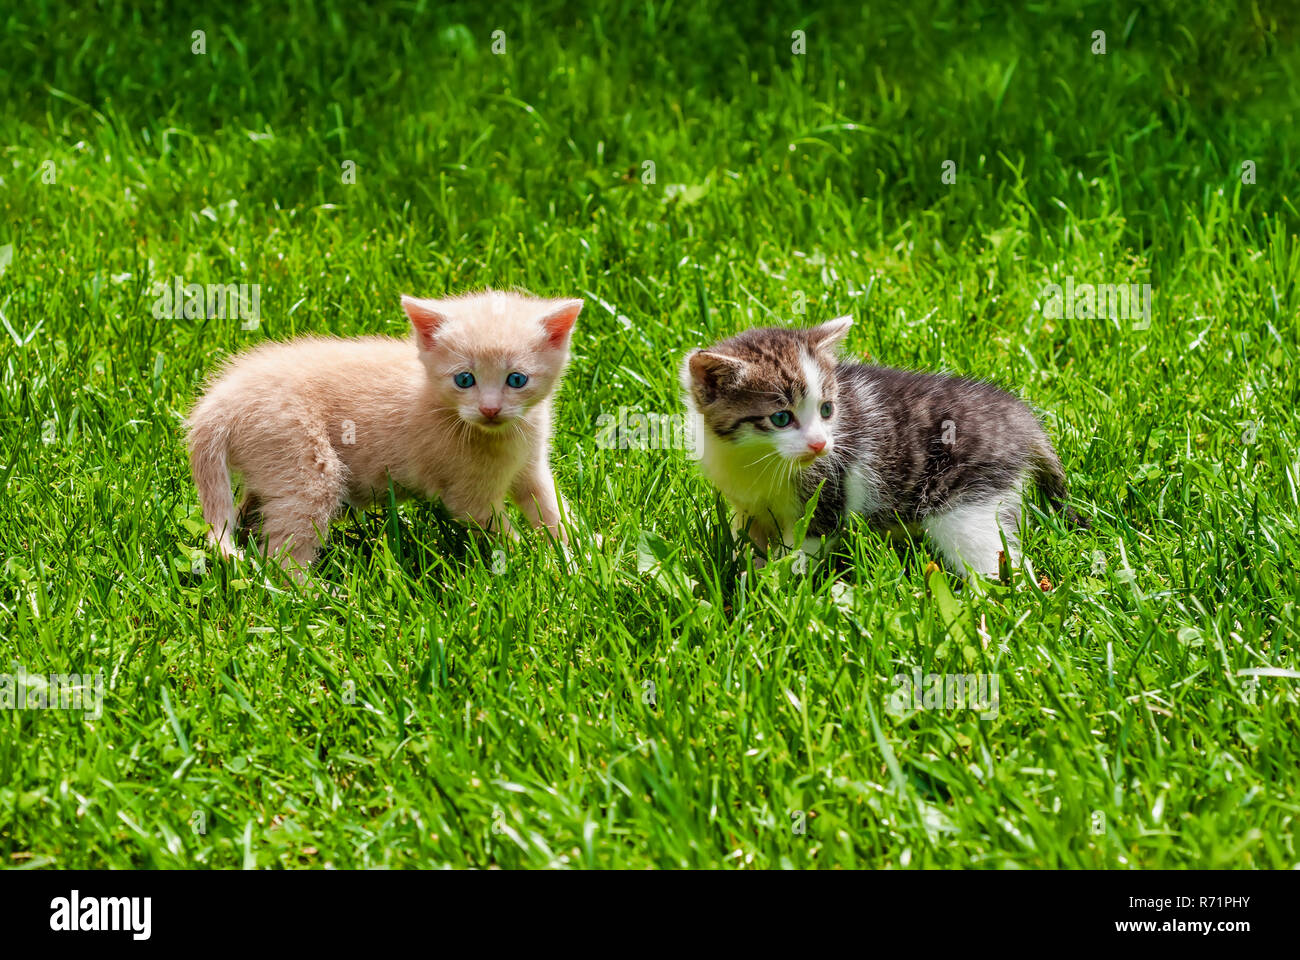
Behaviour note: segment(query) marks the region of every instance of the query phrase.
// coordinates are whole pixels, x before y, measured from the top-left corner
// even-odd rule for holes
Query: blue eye
[[[508,385],[513,388],[522,388],[528,381],[528,376],[518,372],[514,372],[509,374],[506,381]]]
[[[788,411],[779,411],[769,416],[771,423],[778,428],[783,428],[789,425],[792,421],[792,414]]]
[[[462,372],[454,376],[454,382],[459,388],[466,389],[474,385],[476,381],[474,375],[468,372]]]
[[[828,419],[833,415],[833,405],[830,401],[822,404],[820,411],[823,418]]]

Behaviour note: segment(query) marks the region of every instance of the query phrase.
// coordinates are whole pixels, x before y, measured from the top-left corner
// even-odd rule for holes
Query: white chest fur
[[[785,541],[803,510],[803,505],[790,464],[773,451],[766,451],[754,445],[728,443],[706,434],[701,444],[701,468],[708,479],[715,484],[741,516],[739,520],[751,519],[769,535],[778,534]]]

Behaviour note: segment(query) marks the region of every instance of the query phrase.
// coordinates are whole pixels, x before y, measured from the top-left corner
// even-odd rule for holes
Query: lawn
[[[1300,518],[1297,170],[1300,14],[1286,4],[989,3],[700,5],[616,0],[533,0],[494,12],[474,3],[210,3],[206,14],[178,14],[166,3],[80,5],[31,0],[0,14],[0,672],[103,675],[102,710],[7,709],[0,714],[0,863],[7,867],[1158,867],[1289,868],[1300,864],[1300,659],[1296,653]],[[465,536],[434,503],[395,504],[339,521],[312,586],[207,553],[180,425],[207,375],[231,352],[304,333],[404,333],[400,294],[433,296],[489,286],[586,299],[558,409],[553,465],[574,517],[572,555],[536,537],[498,549]],[[758,570],[729,538],[726,508],[683,449],[610,444],[609,418],[680,413],[676,368],[685,351],[753,325],[814,323],[851,312],[850,352],[890,365],[991,378],[1042,411],[1090,530],[1039,512],[1026,545],[1033,576],[964,584],[933,571],[927,545],[892,546],[858,524],[829,564],[789,556]],[[158,310],[158,283],[258,285],[258,320]],[[899,700],[897,676],[996,677],[996,710]],[[1050,285],[1150,284],[1147,316],[1050,309]]]

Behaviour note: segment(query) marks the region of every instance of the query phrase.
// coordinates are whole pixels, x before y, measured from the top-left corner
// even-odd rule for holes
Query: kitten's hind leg
[[[990,578],[999,577],[999,554],[1004,551],[1003,540],[1005,535],[1008,566],[1013,568],[1019,565],[1020,554],[1018,537],[1020,518],[1019,492],[1014,492],[994,498],[961,503],[951,508],[924,518],[920,525],[940,553],[950,570],[964,577],[969,569]]]
[[[292,573],[295,564],[305,573],[315,559],[318,551],[327,538],[330,523],[338,508],[338,498],[326,503],[325,498],[314,499],[300,495],[270,499],[263,506],[263,536],[268,557],[277,559],[281,566]]]
[[[268,556],[276,558],[282,566],[301,581],[327,538],[331,521],[341,508],[347,494],[345,467],[323,436],[312,448],[309,460],[278,478],[275,488],[287,492],[263,499],[261,504],[262,536]],[[294,564],[301,568],[301,574],[292,570]]]

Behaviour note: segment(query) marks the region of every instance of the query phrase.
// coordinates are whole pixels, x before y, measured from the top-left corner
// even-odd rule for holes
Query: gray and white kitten
[[[861,514],[881,530],[907,529],[927,535],[952,571],[997,576],[1004,535],[1011,565],[1018,565],[1022,496],[1029,481],[1035,481],[1053,505],[1082,525],[1083,521],[1063,504],[1068,494],[1061,463],[1039,420],[1019,399],[989,384],[946,375],[911,372],[839,360],[838,348],[853,322],[848,316],[809,329],[755,328],[687,356],[680,373],[688,407],[702,420],[700,449],[702,470],[736,508],[736,529],[746,529],[760,551],[776,543],[816,554],[823,536],[833,536],[847,513]],[[806,543],[793,544],[793,531],[811,496],[824,481]]]

